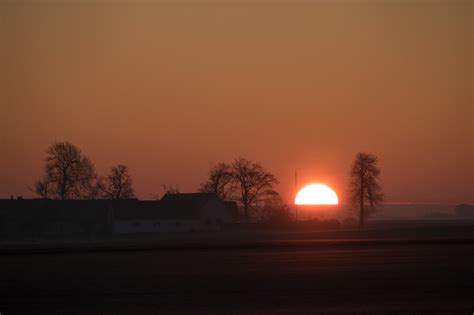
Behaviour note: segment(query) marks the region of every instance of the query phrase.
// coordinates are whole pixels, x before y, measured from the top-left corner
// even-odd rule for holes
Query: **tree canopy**
[[[135,197],[135,193],[133,187],[133,181],[131,175],[129,174],[129,170],[127,166],[122,164],[120,164],[111,168],[111,172],[106,179],[106,185],[104,188],[105,198],[110,199],[126,199]]]
[[[267,171],[260,164],[244,158],[238,158],[231,164],[220,163],[210,169],[208,180],[202,184],[199,190],[203,192],[215,193],[220,199],[225,201],[230,200],[236,201],[240,206],[243,212],[243,217],[246,222],[250,222],[252,215],[270,199],[278,197],[278,193],[274,190],[274,186],[278,183],[278,179],[272,174]]]
[[[35,183],[34,189],[36,193],[45,198],[62,199],[60,200],[71,199],[81,199],[90,198],[94,190],[95,181],[97,177],[94,166],[90,159],[84,155],[79,148],[68,142],[56,142],[49,147],[46,152],[45,164],[43,177]]]
[[[366,220],[370,214],[374,212],[377,205],[383,201],[384,199],[380,182],[380,175],[381,171],[378,165],[378,159],[375,155],[363,152],[357,154],[355,159],[352,164],[350,172],[350,197],[353,204],[359,206],[359,227],[363,229]]]

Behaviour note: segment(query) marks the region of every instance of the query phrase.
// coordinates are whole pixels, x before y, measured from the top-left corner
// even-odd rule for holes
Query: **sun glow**
[[[311,184],[306,186],[297,193],[295,200],[295,205],[337,205],[339,201],[337,196],[335,192],[331,188],[326,185],[322,184]]]

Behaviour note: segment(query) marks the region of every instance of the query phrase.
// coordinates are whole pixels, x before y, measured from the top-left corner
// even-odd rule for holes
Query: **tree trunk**
[[[247,223],[248,224],[250,220],[249,219],[248,206],[246,205],[244,205],[244,215],[245,223]]]
[[[364,200],[364,191],[363,187],[361,187],[360,200],[360,206],[359,223],[359,230],[363,228],[364,228],[364,222],[365,216],[364,209],[365,211]]]

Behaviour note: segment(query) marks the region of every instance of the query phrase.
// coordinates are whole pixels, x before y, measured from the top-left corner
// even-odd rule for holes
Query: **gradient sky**
[[[94,162],[99,172],[104,175],[113,164],[124,163],[130,167],[138,196],[145,199],[162,192],[162,184],[178,185],[182,192],[194,191],[205,178],[210,164],[242,156],[260,162],[280,179],[279,191],[288,199],[294,191],[294,170],[298,170],[300,182],[321,181],[333,186],[344,203],[350,164],[357,151],[368,151],[379,156],[382,169],[382,181],[388,202],[439,203],[474,202],[473,52],[474,32],[474,2],[469,0],[423,1],[358,0],[334,1],[177,1],[45,1],[2,1],[0,5],[0,137],[2,152],[0,159],[0,199],[14,195],[33,196],[27,189],[41,175],[46,148],[53,142],[67,140],[79,146]]]

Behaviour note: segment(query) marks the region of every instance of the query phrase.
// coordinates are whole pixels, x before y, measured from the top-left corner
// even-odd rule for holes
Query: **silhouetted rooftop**
[[[30,211],[43,212],[48,215],[73,214],[100,210],[103,211],[113,210],[113,216],[119,220],[196,220],[200,218],[200,209],[211,199],[218,200],[216,194],[206,193],[184,193],[182,194],[167,194],[160,200],[140,200],[136,199],[114,200],[62,200],[40,199],[0,199],[0,211],[16,211],[23,210],[27,213]],[[226,203],[225,204],[229,210],[233,211],[236,207],[235,203]]]

